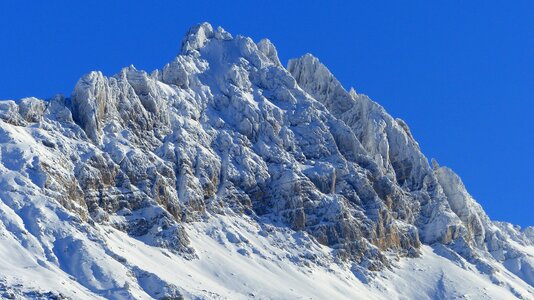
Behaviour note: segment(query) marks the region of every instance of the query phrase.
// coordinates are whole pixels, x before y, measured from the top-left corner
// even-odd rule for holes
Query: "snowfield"
[[[492,221],[465,188],[459,176],[450,169],[426,159],[405,121],[391,117],[381,106],[353,89],[347,91],[320,61],[309,53],[282,66],[272,42],[236,36],[205,22],[188,30],[176,59],[150,74],[131,66],[108,78],[98,71],[82,76],[70,97],[57,96],[46,100],[32,98],[0,101],[0,298],[12,299],[534,299],[534,227],[520,228],[509,223]]]
[[[189,224],[187,230],[199,258],[190,260],[161,248],[152,247],[109,226],[98,226],[97,230],[105,242],[106,253],[97,253],[95,259],[105,261],[111,257],[127,268],[119,268],[111,264],[88,280],[106,281],[105,274],[112,274],[129,293],[128,297],[119,290],[102,293],[84,288],[75,278],[82,278],[80,273],[74,278],[60,269],[46,264],[14,240],[3,239],[2,244],[2,287],[5,296],[12,294],[23,298],[58,293],[74,299],[119,298],[151,299],[161,297],[170,286],[186,299],[419,299],[498,299],[529,298],[533,289],[502,267],[495,278],[488,277],[477,270],[476,266],[440,246],[422,246],[422,255],[418,258],[409,259],[395,257],[393,267],[376,273],[370,281],[364,281],[351,271],[350,266],[337,264],[329,259],[331,250],[318,244],[305,235],[269,227],[262,228],[252,220],[240,217],[218,216],[215,220]],[[82,265],[86,263],[76,256],[77,249],[63,254],[68,265]]]

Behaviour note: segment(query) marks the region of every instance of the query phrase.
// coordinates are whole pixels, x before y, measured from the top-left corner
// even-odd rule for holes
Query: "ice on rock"
[[[209,41],[210,39],[225,40],[232,40],[232,35],[225,31],[222,27],[218,27],[215,31],[211,25],[211,24],[205,22],[193,27],[187,32],[185,37],[182,42],[181,52],[184,54],[188,54],[194,50],[199,50],[205,46]]]
[[[270,40],[266,39],[262,39],[257,45],[258,49],[272,62],[277,66],[281,66],[280,60],[279,60],[277,51],[275,47],[271,42]]]
[[[486,233],[484,227],[487,227],[490,221],[479,204],[475,202],[467,192],[459,177],[451,170],[445,167],[441,167],[434,171],[436,175],[450,206],[452,211],[456,214],[467,228],[469,233],[469,238],[473,240],[476,245],[482,245],[484,242]]]
[[[19,106],[19,110],[20,114],[24,120],[31,123],[35,123],[39,121],[42,117],[46,109],[46,102],[33,97],[29,98],[25,98],[20,101]]]
[[[429,163],[403,120],[393,118],[378,104],[352,89],[348,92],[321,62],[309,54],[289,62],[287,69],[281,65],[275,47],[267,38],[257,43],[247,37],[235,36],[204,22],[186,32],[179,55],[152,75],[131,66],[108,78],[100,72],[91,72],[79,79],[70,98],[58,96],[46,101],[33,98],[0,102],[0,224],[3,231],[16,238],[2,240],[0,260],[6,260],[8,246],[20,249],[32,259],[20,258],[20,262],[39,261],[36,267],[43,275],[50,271],[69,283],[67,287],[54,285],[54,289],[79,297],[136,298],[186,297],[223,298],[249,297],[261,289],[271,298],[290,298],[314,290],[310,297],[354,298],[363,287],[370,297],[383,298],[396,283],[405,284],[408,277],[422,286],[439,289],[439,270],[456,270],[450,281],[460,290],[482,295],[457,278],[467,278],[503,295],[527,298],[533,296],[532,228],[521,230],[509,224],[492,222],[466,190],[459,177],[449,169]],[[405,271],[421,259],[433,267],[428,278]],[[335,288],[310,289],[319,279],[328,278]],[[40,288],[25,280],[22,285],[29,290],[41,289],[50,283],[41,278]],[[251,268],[263,276],[230,275]],[[292,282],[299,293],[290,291],[289,283],[272,288],[271,282]],[[15,282],[0,273],[0,289],[3,281]],[[423,293],[430,295],[437,291],[430,288]],[[21,295],[29,292],[15,289]],[[392,282],[380,279],[389,276]]]
[[[20,114],[19,113],[19,106],[15,103],[17,102],[9,100],[7,101],[1,101],[0,104],[0,119],[4,121],[5,122],[10,123],[16,125],[24,125],[25,123]]]
[[[89,138],[94,142],[99,143],[103,128],[103,124],[104,114],[108,111],[108,107],[113,99],[108,99],[108,95],[110,94],[109,87],[102,73],[100,72],[91,72],[80,79],[77,84],[72,95],[72,104],[73,118],[84,130]]]
[[[182,53],[187,53],[193,50],[198,50],[203,47],[209,40],[215,36],[211,24],[207,23],[203,23],[193,27],[187,32],[185,37],[182,42],[182,45],[181,49]]]

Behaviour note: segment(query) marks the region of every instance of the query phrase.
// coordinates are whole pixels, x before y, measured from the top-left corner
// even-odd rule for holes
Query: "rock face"
[[[247,215],[259,223],[267,222],[308,234],[317,242],[333,250],[333,259],[368,275],[391,264],[385,253],[412,257],[420,255],[421,244],[440,245],[462,257],[490,276],[494,273],[492,262],[504,262],[505,268],[534,287],[534,262],[517,245],[534,246],[532,228],[522,230],[509,224],[492,222],[465,189],[459,177],[448,168],[429,165],[405,122],[390,116],[381,106],[353,90],[347,92],[325,66],[309,53],[289,62],[287,69],[280,64],[275,47],[267,39],[255,44],[250,38],[233,35],[204,23],[190,29],[183,41],[180,55],[161,69],[149,74],[129,66],[110,78],[99,72],[91,72],[79,80],[70,99],[59,97],[46,101],[31,98],[0,102],[0,137],[2,190],[0,197],[17,215],[32,207],[34,199],[57,204],[68,214],[79,217],[75,230],[85,237],[95,235],[93,226],[109,225],[149,245],[166,248],[190,259],[197,256],[183,225],[226,215]],[[37,226],[32,233],[50,261],[76,277],[78,272],[62,264],[56,248],[79,243],[82,250],[88,248],[91,238],[72,238],[73,234],[58,226],[53,231],[64,239],[50,246],[42,235],[47,229]],[[106,289],[100,282],[85,285],[92,290]]]

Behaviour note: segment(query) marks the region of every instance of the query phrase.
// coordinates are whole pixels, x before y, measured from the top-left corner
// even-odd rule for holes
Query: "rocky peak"
[[[262,39],[257,45],[258,49],[277,66],[281,67],[281,65],[276,48],[275,47],[269,39]]]
[[[90,73],[82,77],[75,86],[72,96],[72,111],[74,120],[83,128],[89,138],[95,143],[99,143],[103,127],[103,119],[108,107],[108,102],[113,101],[109,97],[110,92],[108,83],[101,72],[90,72]]]
[[[421,256],[422,243],[437,246],[442,255],[456,261],[467,261],[489,276],[494,276],[494,262],[514,261],[505,268],[532,285],[532,263],[511,240],[526,245],[532,240],[532,230],[523,230],[504,224],[491,222],[452,170],[436,165],[432,169],[404,121],[394,118],[367,96],[346,90],[325,65],[309,53],[289,62],[287,69],[282,67],[273,44],[265,39],[257,43],[247,37],[230,35],[221,28],[215,29],[206,22],[190,29],[183,39],[181,53],[161,69],[149,74],[131,66],[108,78],[100,72],[90,72],[77,82],[69,102],[61,97],[49,102],[33,99],[0,102],[0,127],[8,147],[0,143],[0,175],[18,177],[0,191],[0,199],[22,199],[26,190],[57,206],[56,211],[80,215],[86,227],[64,227],[79,232],[80,249],[95,247],[89,229],[96,223],[110,227],[151,246],[162,247],[190,259],[196,258],[185,228],[231,216],[247,220],[259,228],[270,228],[273,236],[283,232],[305,237],[325,247],[331,259],[365,280],[373,277],[372,273],[390,265],[392,256]],[[55,235],[68,236],[67,230],[50,219]],[[229,234],[233,244],[246,245],[239,236]],[[43,241],[42,246],[52,258],[56,250]],[[84,250],[88,261],[101,264],[95,255]],[[87,288],[100,290],[94,281],[86,281]],[[11,208],[22,213],[15,202],[10,202]],[[12,137],[18,134],[24,137],[23,142]],[[29,200],[26,205],[39,205]]]
[[[211,39],[224,40],[232,40],[232,35],[227,32],[221,27],[218,27],[215,31],[210,23],[205,22],[190,28],[184,37],[182,41],[181,52],[183,54],[188,54],[194,51],[197,51],[204,47]]]
[[[351,92],[347,92],[329,70],[317,58],[310,54],[307,54],[298,59],[291,60],[288,64],[288,69],[303,89],[326,106],[330,112],[354,130],[359,140],[365,148],[387,171],[386,173],[395,178],[402,185],[406,184],[415,188],[420,188],[426,175],[431,172],[426,158],[420,151],[418,145],[412,136],[405,122],[395,120],[379,105],[364,95],[358,95],[352,88]]]

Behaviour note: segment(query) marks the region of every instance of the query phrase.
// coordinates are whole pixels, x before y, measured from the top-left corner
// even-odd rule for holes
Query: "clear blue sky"
[[[276,44],[282,62],[309,52],[319,57],[348,89],[351,85],[381,104],[394,116],[406,120],[425,154],[454,169],[463,179],[468,189],[494,219],[510,221],[525,226],[534,223],[534,1],[380,1],[300,1],[235,1],[228,5],[219,1],[21,1],[7,0],[0,3],[0,99],[15,99],[27,96],[49,97],[56,93],[69,94],[78,78],[91,70],[101,70],[108,76],[131,64],[149,71],[162,66],[177,53],[182,36],[191,25],[204,21],[221,26],[231,33],[247,35],[256,40],[267,36]]]

